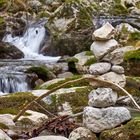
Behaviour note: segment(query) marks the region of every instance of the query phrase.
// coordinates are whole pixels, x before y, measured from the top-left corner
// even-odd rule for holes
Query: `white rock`
[[[98,133],[108,129],[111,129],[117,126],[126,121],[130,120],[131,118],[130,112],[124,107],[111,107],[100,109],[91,107],[87,107],[84,109],[83,118],[83,122],[84,126],[96,133]]]
[[[113,65],[111,69],[112,71],[117,73],[120,74],[124,74],[124,68],[122,67],[123,66]]]
[[[79,53],[75,55],[74,54],[74,58],[78,59],[78,64],[82,66],[84,66],[88,60],[96,58],[93,56],[95,55],[89,55],[88,56],[87,51],[86,51]]]
[[[92,43],[90,50],[91,48],[91,50],[94,54],[97,60],[99,60],[103,58],[104,56],[113,51],[118,47],[118,42],[116,40],[112,39],[108,41],[97,41],[93,42],[93,45]]]
[[[73,76],[74,75],[70,72],[67,72],[59,74],[56,76],[59,78],[68,78]]]
[[[12,140],[5,132],[0,129],[0,140]]]
[[[60,136],[40,136],[38,137],[37,137],[29,139],[30,140],[69,140],[67,138]]]
[[[107,22],[107,23],[100,28],[95,31],[92,36],[93,40],[101,41],[106,40],[110,40],[108,39],[114,38],[115,33],[115,29],[111,24]]]
[[[112,82],[121,86],[121,87],[125,87],[126,83],[126,78],[124,74],[118,74],[114,72],[111,72],[107,73],[99,77],[100,78],[107,81]]]
[[[108,53],[105,57],[104,56],[102,60],[109,62],[113,64],[121,64],[123,61],[124,54],[129,51],[137,49],[132,46],[125,46],[127,47],[118,48],[110,53]]]
[[[6,124],[5,125],[10,127],[11,125],[11,127],[15,126],[15,123],[13,121],[13,116],[9,114],[4,114],[0,115],[0,123]]]
[[[28,118],[29,119],[34,123],[36,124],[40,122],[42,118],[43,119],[48,119],[48,116],[42,113],[36,112],[37,111],[28,110],[25,112],[31,114],[28,116],[22,116],[21,115],[20,120],[24,118]]]
[[[69,136],[69,140],[97,140],[96,135],[93,133],[91,133],[93,132],[88,129],[84,127],[80,127],[76,129],[71,132]]]
[[[115,104],[117,100],[117,93],[115,92],[110,88],[98,88],[98,89],[91,91],[89,95],[89,103],[88,101],[89,106],[97,107],[101,108],[100,107],[102,108],[103,107],[108,107],[114,105],[115,105]]]
[[[103,62],[99,62],[101,63],[96,63],[91,65],[89,68],[90,73],[96,75],[104,74],[105,73],[109,71],[110,71],[111,67],[111,64],[109,63]]]

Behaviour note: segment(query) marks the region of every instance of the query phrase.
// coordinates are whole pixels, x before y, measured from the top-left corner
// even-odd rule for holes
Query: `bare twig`
[[[89,80],[87,81],[96,83],[96,88],[98,84],[98,87],[109,87],[115,90],[119,90],[123,92],[123,93],[128,95],[138,110],[140,111],[140,106],[139,106],[131,95],[132,94],[130,94],[124,89],[118,85],[111,82],[106,81],[90,75],[86,75],[81,78],[74,80],[69,81],[60,85],[56,87],[55,87],[49,91],[33,100],[33,101],[29,103],[17,114],[13,120],[13,121],[17,121],[19,117],[23,115],[27,109],[31,107],[32,106],[34,102],[38,102],[44,98],[45,97],[58,90],[59,89],[60,89],[70,84],[76,83],[84,80]]]

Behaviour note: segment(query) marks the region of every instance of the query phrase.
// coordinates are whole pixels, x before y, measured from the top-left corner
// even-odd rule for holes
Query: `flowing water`
[[[26,70],[28,68],[32,66],[40,65],[43,63],[53,62],[53,63],[57,62],[60,58],[61,57],[55,57],[45,56],[41,54],[39,54],[40,49],[42,46],[43,42],[46,38],[46,30],[44,26],[44,22],[45,24],[44,20],[43,22],[39,22],[32,24],[28,27],[23,35],[24,36],[17,36],[13,37],[12,34],[7,34],[3,39],[4,42],[7,42],[15,46],[24,53],[24,58],[20,60],[1,60],[0,63],[0,92],[2,96],[4,92],[5,93],[10,93],[17,92],[26,91],[30,90],[30,87],[28,83],[28,78],[26,74],[24,73]]]

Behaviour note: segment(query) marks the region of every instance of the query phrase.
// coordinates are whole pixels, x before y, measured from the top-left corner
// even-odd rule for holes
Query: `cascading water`
[[[61,57],[56,57],[44,56],[41,54],[39,54],[39,52],[41,45],[44,40],[46,35],[46,31],[45,27],[41,24],[37,25],[33,25],[28,28],[25,33],[22,37],[16,36],[18,37],[12,37],[12,35],[10,34],[6,35],[3,40],[4,42],[8,42],[14,45],[24,53],[24,59],[29,59],[34,60],[34,59],[38,60],[55,61],[55,62],[59,60],[60,58]]]
[[[42,61],[42,60],[46,62],[57,62],[60,58],[61,57],[56,57],[44,56],[41,54],[39,54],[39,51],[44,40],[46,36],[46,30],[43,22],[37,22],[39,23],[35,23],[29,26],[23,36],[17,36],[13,37],[12,34],[7,34],[3,39],[4,42],[7,42],[15,46],[19,49],[24,53],[24,59],[20,60],[20,62],[23,62],[31,60],[32,62],[31,66],[32,65],[36,65],[33,63],[37,63],[34,61]],[[18,64],[17,59],[14,64],[14,62],[8,65],[9,66],[4,66],[0,67],[0,91],[2,96],[3,94],[1,93],[11,93],[16,92],[27,91],[30,89],[28,85],[27,79],[27,75],[23,72],[25,71],[19,71],[19,70],[21,67],[21,65],[23,70],[27,66],[23,66],[22,67],[23,63]],[[5,65],[4,63],[3,65]],[[20,68],[19,66],[20,64]]]

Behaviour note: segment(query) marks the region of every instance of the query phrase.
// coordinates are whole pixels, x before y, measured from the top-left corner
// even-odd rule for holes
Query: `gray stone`
[[[112,39],[108,41],[97,41],[93,42],[93,45],[92,43],[90,50],[91,48],[91,50],[94,54],[97,60],[99,60],[103,58],[104,56],[113,51],[118,47],[118,42],[116,40]]]
[[[129,51],[137,49],[132,46],[125,46],[127,47],[118,48],[110,53],[109,53],[105,56],[104,56],[102,60],[105,61],[109,62],[113,64],[121,64],[123,62],[124,54]]]
[[[124,74],[124,68],[121,66],[115,65],[114,66],[113,65],[111,69],[114,73],[115,72],[119,74]]]
[[[74,75],[70,72],[67,72],[59,74],[56,76],[59,78],[68,78],[73,76]]]
[[[28,140],[69,140],[67,138],[60,136],[55,136],[51,135],[53,136],[43,136],[35,137]]]
[[[110,71],[111,67],[111,64],[109,63],[103,62],[99,62],[101,63],[96,63],[91,65],[89,68],[90,73],[96,75],[104,74],[105,73],[109,71]]]
[[[98,88],[98,89],[91,91],[89,95],[89,103],[88,101],[89,106],[97,107],[101,108],[100,107],[102,108],[104,107],[108,107],[114,105],[115,105],[115,104],[117,100],[117,93],[112,90],[113,89],[107,88]]]
[[[83,116],[83,122],[84,126],[96,133],[98,133],[108,129],[111,129],[117,126],[122,125],[120,124],[131,119],[131,116],[129,111],[124,107],[111,107],[100,109],[91,107],[87,107],[84,109]]]
[[[76,129],[71,132],[69,136],[69,140],[97,140],[97,138],[95,134],[93,133],[91,133],[93,132],[88,129],[84,127],[80,127]]]
[[[111,24],[107,22],[107,23],[100,28],[95,31],[92,36],[93,40],[100,41],[104,41],[108,40],[112,38],[114,38],[115,33],[115,29]]]
[[[5,132],[0,129],[0,140],[12,140]]]
[[[110,72],[108,73],[107,73],[99,77],[100,78],[107,81],[117,84],[122,87],[125,87],[126,83],[126,78],[124,74],[118,74],[114,72]]]

